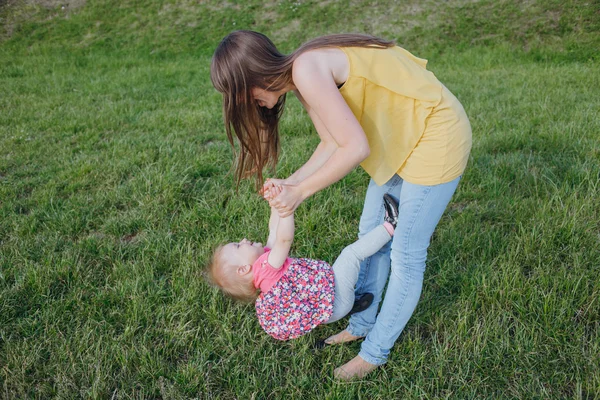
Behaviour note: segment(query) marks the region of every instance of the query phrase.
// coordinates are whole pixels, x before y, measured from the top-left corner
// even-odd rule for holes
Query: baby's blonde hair
[[[224,246],[219,246],[214,251],[210,261],[206,270],[208,278],[211,284],[219,288],[226,295],[236,300],[247,303],[253,303],[259,294],[252,281],[246,282],[239,278],[237,274],[230,274],[224,273],[225,269],[231,266],[226,263],[221,254]]]

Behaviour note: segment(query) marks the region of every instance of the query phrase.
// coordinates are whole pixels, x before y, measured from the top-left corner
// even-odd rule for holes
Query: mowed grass
[[[597,2],[515,1],[383,2],[170,2],[73,2],[65,6],[48,0],[39,6],[10,2],[0,11],[4,28],[0,45],[0,398],[216,398],[321,398],[338,399],[363,398],[600,398],[600,67],[597,56],[600,33]],[[332,381],[332,370],[357,354],[359,343],[313,352],[313,341],[345,328],[345,321],[319,328],[298,340],[278,343],[260,330],[252,306],[235,304],[204,283],[201,272],[214,246],[232,239],[266,239],[268,208],[247,181],[237,191],[230,172],[232,156],[221,121],[220,96],[209,83],[210,56],[219,39],[235,28],[257,29],[271,36],[286,52],[319,33],[362,31],[395,39],[415,54],[430,59],[429,67],[463,102],[473,126],[474,144],[469,166],[431,244],[423,293],[417,310],[393,350],[388,364],[360,382],[344,383]],[[311,198],[298,209],[294,254],[333,261],[341,249],[356,237],[368,176],[360,169]],[[286,177],[306,161],[319,140],[297,100],[290,97],[283,122],[281,160],[273,176]]]

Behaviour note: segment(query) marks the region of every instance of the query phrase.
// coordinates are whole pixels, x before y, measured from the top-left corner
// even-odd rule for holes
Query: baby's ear
[[[252,270],[252,266],[248,264],[240,266],[237,269],[237,273],[240,275],[245,275],[251,271]]]

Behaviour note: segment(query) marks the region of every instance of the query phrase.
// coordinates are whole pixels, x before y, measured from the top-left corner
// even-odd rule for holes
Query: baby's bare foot
[[[348,342],[356,340],[362,338],[362,336],[355,336],[351,334],[346,330],[343,330],[343,331],[326,339],[325,338],[325,343],[330,344],[336,344]]]
[[[334,372],[334,377],[339,380],[343,380],[348,381],[354,379],[360,379],[376,369],[377,365],[372,364],[366,361],[357,355],[357,356],[342,366],[335,369]]]

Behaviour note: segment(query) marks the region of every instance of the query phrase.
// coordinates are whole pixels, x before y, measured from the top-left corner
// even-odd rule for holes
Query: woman
[[[386,362],[390,350],[412,314],[420,296],[427,252],[431,236],[457,186],[466,165],[471,146],[471,128],[461,103],[425,68],[426,62],[388,41],[365,35],[334,35],[321,37],[306,43],[290,55],[281,54],[266,36],[252,31],[237,31],[226,36],[216,49],[211,66],[211,79],[216,89],[223,94],[224,121],[229,140],[233,148],[235,134],[240,144],[236,173],[237,181],[254,174],[259,188],[263,183],[263,167],[277,164],[279,145],[278,122],[284,107],[286,93],[293,91],[309,114],[321,140],[308,162],[286,179],[271,179],[264,183],[263,190],[274,185],[282,185],[282,192],[270,201],[282,217],[289,215],[308,197],[339,180],[360,164],[371,177],[360,222],[359,237],[381,224],[385,215],[381,197],[387,193],[399,200],[398,227],[390,244],[362,263],[355,295],[370,292],[376,296],[368,309],[352,316],[347,329],[325,340],[329,345],[364,338],[359,355],[333,372],[338,379],[362,377]],[[387,281],[387,291],[378,315],[377,311]]]

